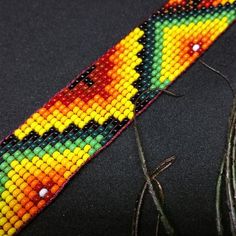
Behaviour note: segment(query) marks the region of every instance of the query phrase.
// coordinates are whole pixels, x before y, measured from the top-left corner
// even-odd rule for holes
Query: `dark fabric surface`
[[[0,139],[5,136],[19,125],[56,92],[67,84],[74,76],[102,54],[130,31],[134,27],[159,7],[165,1],[145,0],[84,0],[58,1],[54,0],[40,1],[14,1],[0,1]],[[159,178],[165,190],[166,211],[178,234],[183,235],[215,235],[215,184],[223,152],[226,135],[228,115],[232,101],[232,95],[225,82],[218,76],[197,62],[170,88],[177,93],[185,96],[179,99],[162,95],[138,120],[149,168],[152,171],[165,158],[175,154],[177,159],[174,165]],[[133,210],[138,193],[144,181],[136,147],[133,128],[129,127],[112,145],[107,148],[81,170],[69,183],[55,201],[28,225],[19,235],[31,235],[74,235],[87,236],[130,235]],[[236,49],[235,45],[236,27],[233,26],[212,46],[202,59],[227,75],[234,85],[236,78]],[[149,196],[147,196],[144,208],[141,227],[142,235],[155,235],[156,212]]]

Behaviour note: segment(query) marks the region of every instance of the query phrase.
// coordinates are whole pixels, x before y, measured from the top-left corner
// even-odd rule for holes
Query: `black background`
[[[5,136],[19,125],[56,92],[67,84],[74,76],[127,34],[130,30],[162,5],[164,1],[148,0],[76,0],[64,1],[52,0],[42,1],[0,1],[0,139]],[[223,152],[226,135],[228,115],[232,101],[232,95],[225,82],[220,77],[197,62],[171,87],[172,91],[186,96],[177,99],[163,95],[138,119],[149,168],[152,171],[160,161],[173,154],[177,157],[175,164],[163,174],[160,179],[165,191],[167,213],[178,234],[183,235],[215,235],[215,184]],[[134,137],[133,127],[129,127],[116,141],[85,167],[72,179],[55,201],[24,229],[19,235],[78,235],[82,236],[101,235],[130,235],[133,210],[136,198],[144,179],[141,169]],[[236,49],[235,45],[236,27],[233,26],[212,46],[202,59],[227,75],[234,85],[236,78]],[[144,209],[142,227],[142,235],[154,235],[156,215],[152,201],[148,196]]]

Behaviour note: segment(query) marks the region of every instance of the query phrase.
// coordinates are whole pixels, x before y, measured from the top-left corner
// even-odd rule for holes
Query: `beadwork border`
[[[126,123],[109,141],[91,156],[84,162],[82,166],[77,168],[77,170],[73,173],[71,175],[65,182],[58,190],[49,201],[47,201],[44,207],[38,210],[37,214],[33,216],[18,229],[17,230],[15,234],[19,233],[24,227],[37,217],[37,215],[47,208],[47,206],[53,202],[56,197],[60,194],[63,189],[72,178],[88,163],[93,159],[108,146],[116,140],[119,136],[127,127],[133,123],[134,119],[135,118],[133,118]],[[137,113],[136,113],[135,117],[137,117],[140,115],[152,104],[162,95],[163,91],[159,90],[159,93],[151,100]],[[95,64],[100,57],[99,56],[96,60],[74,77],[64,88],[69,86],[94,64]],[[210,47],[208,47],[190,66],[179,75],[176,79],[183,75],[187,70],[188,69],[192,67],[204,54],[208,51]],[[226,30],[221,33],[218,36],[213,43],[216,43],[221,36],[226,32]],[[232,23],[228,25],[227,29],[230,29],[236,21],[236,18],[235,20],[231,22]],[[5,139],[9,137],[14,131],[13,129],[13,132],[8,135],[0,141],[0,146],[4,140]],[[58,92],[51,96],[55,96],[60,93],[63,89],[63,88],[58,91]],[[43,106],[47,104],[47,103],[50,99],[48,101],[44,103],[42,106],[34,111],[36,112]],[[174,84],[175,80],[168,85],[166,89],[167,89],[173,84]],[[138,25],[142,24],[145,20],[144,20]],[[107,50],[102,54],[103,56],[107,51]],[[155,12],[151,14],[151,17],[154,13],[155,15]],[[131,30],[131,31],[135,29],[135,27]],[[22,123],[23,124],[24,124],[26,120]],[[114,43],[113,47],[116,45]]]

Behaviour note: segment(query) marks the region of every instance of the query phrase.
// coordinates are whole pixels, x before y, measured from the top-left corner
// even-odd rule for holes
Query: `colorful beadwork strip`
[[[0,149],[0,235],[12,235],[20,230],[24,225],[44,208],[62,189],[67,182],[83,165],[111,142],[131,122],[135,114],[139,114],[161,94],[161,90],[165,89],[201,55],[236,19],[236,0],[170,0],[167,4],[136,28],[127,36],[107,52],[86,70],[45,104],[42,108],[38,110],[10,135],[1,142]]]

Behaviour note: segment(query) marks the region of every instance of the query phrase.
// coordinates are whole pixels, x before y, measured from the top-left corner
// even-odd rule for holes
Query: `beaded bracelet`
[[[161,94],[161,90],[165,89],[199,57],[236,19],[236,0],[169,0],[161,9],[137,27],[127,36],[109,50],[92,65],[76,78],[67,86],[50,99],[42,108],[38,110],[17,129],[0,143],[0,235],[13,235],[55,198],[69,180],[80,168],[109,144],[131,123],[135,115],[142,112]]]

